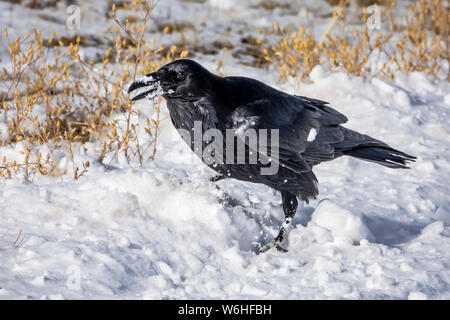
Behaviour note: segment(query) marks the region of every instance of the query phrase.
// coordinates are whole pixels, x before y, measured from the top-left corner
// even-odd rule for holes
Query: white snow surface
[[[332,234],[335,240],[340,241],[359,244],[362,240],[367,239],[372,241],[376,240],[363,220],[364,216],[361,214],[356,214],[340,207],[338,205],[327,199],[323,199],[317,206],[311,217],[311,222],[319,226],[329,230]]]
[[[279,85],[277,71],[242,66],[232,55],[227,55],[222,71],[229,75],[244,75],[256,78],[285,91],[328,101],[350,119],[346,126],[384,141],[394,147],[419,158],[410,170],[395,170],[347,157],[321,164],[314,169],[319,181],[319,198],[299,207],[290,236],[289,252],[283,253],[274,250],[258,255],[254,254],[255,243],[268,241],[276,235],[283,218],[279,194],[265,186],[228,180],[214,184],[208,180],[213,174],[186,146],[168,119],[163,121],[155,161],[148,160],[142,169],[136,162],[128,163],[121,157],[107,170],[95,161],[94,145],[78,146],[74,154],[80,159],[90,160],[91,166],[86,174],[74,181],[69,170],[62,183],[55,177],[37,176],[27,184],[17,178],[0,183],[0,299],[90,299],[94,298],[149,299],[450,299],[450,131],[448,124],[450,105],[448,81],[432,82],[423,73],[397,74],[396,81],[366,80],[341,73],[330,74],[322,67],[316,67],[311,76],[313,83],[300,85],[293,79]],[[200,56],[196,59],[212,71],[216,65],[216,58]],[[1,147],[0,152],[10,158],[24,147],[19,144],[14,147]],[[235,1],[210,1],[221,10],[232,10]],[[145,99],[135,106],[147,113],[149,101]],[[60,153],[60,167],[70,166],[66,157]],[[255,25],[270,23],[272,17],[264,16]],[[162,13],[166,4],[176,1],[162,1]],[[199,13],[206,14],[193,4]],[[175,5],[172,14],[178,14]]]

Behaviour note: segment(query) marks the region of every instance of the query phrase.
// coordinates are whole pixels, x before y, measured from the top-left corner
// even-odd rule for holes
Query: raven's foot
[[[286,241],[281,240],[281,242],[277,237],[265,245],[257,249],[256,253],[259,254],[263,253],[267,251],[272,248],[276,248],[279,251],[284,253],[288,251],[288,244],[284,242]]]
[[[216,182],[222,180],[226,178],[224,175],[217,175],[213,176],[210,180],[212,182]]]
[[[281,228],[277,236],[277,237],[265,245],[261,247],[257,250],[257,254],[263,253],[267,251],[272,248],[276,248],[278,251],[283,252],[288,252],[288,248],[289,244],[288,237],[289,229],[290,231],[291,218],[286,218],[288,219],[285,219]]]

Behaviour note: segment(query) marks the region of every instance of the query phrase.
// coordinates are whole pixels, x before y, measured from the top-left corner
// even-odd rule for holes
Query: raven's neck
[[[203,131],[210,129],[215,129],[220,127],[216,111],[210,99],[206,98],[190,101],[178,101],[168,100],[167,105],[170,115],[171,120],[176,129],[183,129],[191,131],[194,127],[196,121],[201,122]]]
[[[208,79],[205,91],[200,97],[196,98],[191,97],[187,100],[176,98],[167,99],[167,105],[172,122],[176,129],[183,129],[192,130],[196,121],[200,121],[202,124],[203,131],[210,129],[222,129],[229,115],[233,110],[226,106],[234,105],[232,104],[227,104],[227,98],[223,91],[222,78],[212,74],[206,78]]]
[[[268,91],[273,89],[262,83],[256,80],[242,77],[231,77],[223,78],[210,73],[206,78],[205,90],[200,98],[187,100],[175,99],[168,99],[167,104],[173,124],[178,129],[186,129],[191,130],[194,126],[195,121],[201,121],[203,125],[203,130],[214,129],[223,130],[226,126],[231,114],[239,107],[250,103]]]

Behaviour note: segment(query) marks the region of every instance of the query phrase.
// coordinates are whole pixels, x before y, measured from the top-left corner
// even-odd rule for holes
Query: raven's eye
[[[177,73],[175,71],[169,70],[167,73],[167,78],[172,79],[170,80],[175,80],[177,77]]]
[[[186,74],[179,72],[181,73],[177,73],[177,79],[182,80],[184,80],[186,78]]]

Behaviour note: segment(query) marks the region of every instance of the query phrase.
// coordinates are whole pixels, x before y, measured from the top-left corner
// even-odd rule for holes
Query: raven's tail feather
[[[343,155],[348,155],[362,160],[374,162],[387,167],[391,168],[395,168],[410,169],[407,165],[411,162],[414,162],[417,158],[397,150],[389,147],[379,146],[360,146],[347,150],[343,151]]]

